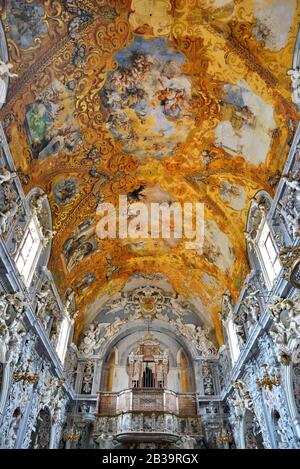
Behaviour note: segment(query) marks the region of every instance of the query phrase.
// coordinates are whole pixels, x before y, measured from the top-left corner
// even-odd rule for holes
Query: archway
[[[176,392],[185,392],[190,393],[195,391],[195,382],[193,365],[191,356],[189,352],[178,339],[169,331],[159,330],[153,330],[148,345],[144,343],[147,338],[144,330],[135,329],[135,331],[128,330],[126,335],[115,339],[108,349],[103,364],[100,383],[100,391],[117,392],[127,388],[142,387],[166,388]],[[142,354],[141,347],[144,351]]]
[[[272,420],[274,431],[274,435],[276,443],[276,447],[278,448],[282,448],[283,446],[282,435],[282,431],[280,425],[280,420],[281,416],[278,410],[276,409],[274,409],[272,413]]]
[[[116,353],[114,349],[109,356],[108,361],[108,367],[107,386],[107,391],[109,391],[111,392],[113,388],[113,383],[115,372],[116,357]]]
[[[50,411],[46,408],[40,411],[38,415],[35,429],[32,433],[31,438],[30,448],[35,449],[49,449],[50,442],[51,428],[51,418]]]
[[[253,412],[247,410],[244,416],[244,441],[246,449],[262,449],[264,448],[262,435],[261,430],[256,417]]]

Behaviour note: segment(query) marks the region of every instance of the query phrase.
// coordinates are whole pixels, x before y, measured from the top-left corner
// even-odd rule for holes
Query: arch
[[[129,325],[125,328],[120,330],[118,334],[104,344],[103,351],[103,356],[102,365],[98,371],[100,379],[99,380],[99,389],[103,390],[107,389],[108,377],[108,365],[111,352],[116,349],[118,344],[125,339],[128,338],[132,341],[123,352],[117,351],[118,355],[118,359],[116,362],[118,380],[122,380],[127,383],[127,387],[129,382],[128,367],[128,356],[132,350],[136,347],[136,343],[134,333],[141,332],[145,335],[146,329],[144,321],[136,321],[136,324]],[[191,364],[189,373],[190,393],[195,389],[195,377],[193,364],[193,350],[191,350],[181,337],[178,337],[171,328],[166,328],[165,323],[160,324],[153,321],[151,332],[167,337],[174,342],[178,344],[178,349],[182,348],[188,361]],[[175,379],[180,382],[178,375],[177,353],[175,354],[171,349],[169,357],[169,363],[171,368],[169,372],[172,376],[172,383]],[[162,347],[166,346],[162,341]]]
[[[34,449],[49,449],[50,445],[51,435],[51,414],[49,409],[46,407],[41,409],[38,415],[36,420],[36,424],[32,432],[31,437],[29,448]]]
[[[289,345],[291,352],[291,359],[289,365],[284,367],[283,372],[283,381],[286,393],[289,412],[294,425],[295,432],[298,438],[300,438],[300,345],[297,339],[294,338]]]
[[[192,361],[194,359],[199,357],[199,353],[194,344],[185,337],[179,333],[173,325],[169,323],[166,326],[166,322],[158,320],[152,320],[151,331],[154,332],[159,332],[164,333],[173,337],[176,342],[181,346],[187,355],[188,359]],[[102,345],[100,358],[105,360],[107,356],[118,341],[122,338],[130,335],[136,331],[142,331],[146,332],[147,326],[143,320],[136,320],[136,321],[122,325],[119,330],[117,334],[115,334],[111,337],[107,337],[107,339]],[[174,359],[176,362],[176,357]]]
[[[108,389],[106,390],[111,392],[113,389],[113,384],[115,371],[116,361],[116,352],[114,348],[108,358],[108,371],[107,382],[107,386],[105,387]]]
[[[271,413],[271,420],[273,428],[274,433],[274,437],[276,446],[276,448],[280,448],[281,446],[282,439],[281,438],[281,432],[280,428],[279,423],[281,417],[280,412],[276,409],[274,408]]]
[[[243,447],[246,449],[264,449],[262,433],[260,428],[256,417],[254,413],[247,409],[244,415],[242,428],[243,430]]]
[[[15,448],[14,447],[17,441],[23,415],[22,411],[20,407],[16,407],[13,412],[10,425],[9,431],[7,437],[7,447],[11,448]]]
[[[178,353],[178,363],[180,371],[180,391],[184,393],[188,392],[189,390],[189,377],[188,379],[189,371],[189,364],[186,356],[182,348],[181,348]]]

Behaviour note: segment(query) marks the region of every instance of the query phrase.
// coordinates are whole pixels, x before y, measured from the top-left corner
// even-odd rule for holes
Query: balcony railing
[[[148,438],[148,441],[153,441],[153,437],[157,438],[162,441],[166,440],[171,441],[183,435],[191,435],[199,439],[202,434],[201,421],[199,416],[189,417],[181,417],[165,412],[161,413],[155,412],[151,413],[133,412],[125,412],[121,414],[113,416],[98,416],[95,422],[93,433],[95,440],[100,435],[114,435],[119,441],[124,440],[144,440]]]
[[[188,394],[184,394],[176,393],[172,391],[163,389],[134,388],[122,391],[118,393],[110,392],[98,392],[98,399],[97,412],[99,416],[112,416],[127,412],[140,412],[144,413],[148,412],[152,412],[168,413],[181,416],[190,417],[197,416],[197,404],[196,395],[192,393]]]

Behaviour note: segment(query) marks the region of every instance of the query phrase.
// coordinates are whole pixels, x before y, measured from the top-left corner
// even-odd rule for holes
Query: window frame
[[[65,316],[62,321],[61,323],[57,344],[55,350],[62,364],[63,364],[65,359],[68,346],[70,333],[71,329],[71,323],[69,319]]]
[[[266,219],[262,224],[262,226],[257,236],[256,247],[256,251],[257,255],[266,284],[269,291],[272,290],[275,281],[278,277],[282,268],[279,258],[279,254],[277,245],[275,241],[269,224]],[[272,257],[270,250],[267,246],[268,240],[270,243],[276,257]]]
[[[17,251],[14,257],[14,261],[18,271],[24,279],[25,286],[28,288],[31,282],[39,260],[43,247],[42,239],[42,235],[39,223],[36,216],[32,216],[29,221],[26,227],[23,238]],[[24,253],[25,248],[27,241],[31,236],[31,245],[27,253]],[[18,265],[20,258],[23,262],[22,268]],[[29,271],[26,267],[28,261],[30,264]],[[33,257],[31,258],[33,249],[34,250]]]
[[[228,338],[231,357],[231,358],[233,365],[236,363],[239,357],[241,352],[238,337],[235,330],[233,321],[232,317],[229,317],[227,323],[227,332]]]

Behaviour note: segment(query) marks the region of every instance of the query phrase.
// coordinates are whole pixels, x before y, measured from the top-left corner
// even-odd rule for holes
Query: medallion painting
[[[97,240],[95,234],[95,228],[93,225],[93,221],[94,220],[90,219],[80,224],[73,233],[65,242],[62,249],[68,271],[70,271],[82,260],[97,250],[98,245]]]
[[[160,38],[149,40],[137,36],[134,43],[127,48],[117,53],[114,58],[118,65],[117,69],[109,74],[105,84],[100,93],[103,118],[116,141],[120,141],[125,152],[133,154],[140,158],[149,157],[163,158],[171,154],[179,143],[185,141],[193,124],[189,110],[189,102],[191,98],[191,83],[189,77],[182,72],[182,67],[185,62],[185,57],[168,46],[166,39]]]
[[[53,194],[55,202],[59,205],[65,205],[71,202],[71,200],[75,197],[78,192],[78,182],[76,178],[71,178],[67,179],[64,179],[54,185],[53,190]]]

